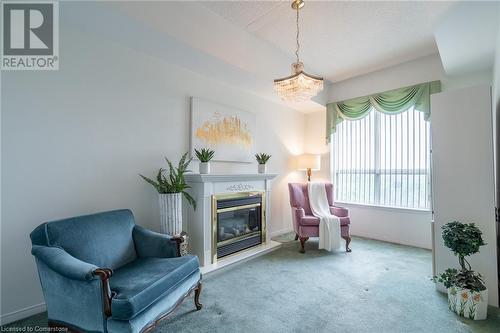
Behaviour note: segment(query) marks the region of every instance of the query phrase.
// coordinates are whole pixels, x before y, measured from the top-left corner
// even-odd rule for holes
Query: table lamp
[[[320,155],[312,154],[303,154],[298,156],[297,163],[297,169],[300,170],[305,170],[307,171],[308,181],[312,180],[311,179],[312,170],[316,171],[320,170]]]

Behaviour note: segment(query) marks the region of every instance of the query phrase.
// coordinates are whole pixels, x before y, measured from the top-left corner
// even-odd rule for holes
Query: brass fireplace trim
[[[257,204],[239,206],[234,209],[230,208],[226,208],[217,210],[217,201],[220,200],[232,199],[236,199],[259,195],[261,196],[261,224],[262,240],[262,244],[266,243],[266,227],[267,223],[266,218],[266,191],[252,191],[248,192],[228,193],[216,194],[212,195],[211,223],[212,233],[211,245],[212,257],[212,263],[217,263],[217,213],[227,211],[244,208],[250,208],[260,206]]]
[[[217,213],[219,213],[233,211],[242,209],[253,208],[258,207],[263,205],[261,204],[247,204],[249,205],[244,205],[233,207],[218,209],[217,208]]]
[[[259,234],[261,234],[261,232],[255,231],[256,232],[252,232],[242,235],[229,239],[231,240],[227,240],[220,242],[217,243],[221,246],[233,243],[233,242],[243,240],[249,238],[250,238]]]

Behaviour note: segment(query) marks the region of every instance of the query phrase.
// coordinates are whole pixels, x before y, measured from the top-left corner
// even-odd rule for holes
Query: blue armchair
[[[192,255],[180,256],[179,247],[183,239],[152,232],[135,224],[131,210],[117,210],[96,214],[77,217],[41,224],[30,235],[32,243],[32,253],[35,258],[48,313],[49,327],[66,327],[73,331],[110,332],[144,332],[153,329],[159,321],[165,318],[194,290],[196,310],[200,310],[202,306],[199,302],[201,287],[201,277],[198,258]]]

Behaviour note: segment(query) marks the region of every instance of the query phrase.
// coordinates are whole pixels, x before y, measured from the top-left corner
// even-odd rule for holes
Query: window
[[[430,209],[430,134],[429,123],[424,120],[424,114],[411,108],[407,111],[396,115],[388,115],[373,110],[365,118],[355,121],[344,121],[337,126],[332,142],[333,174],[336,200],[342,202],[417,209]]]

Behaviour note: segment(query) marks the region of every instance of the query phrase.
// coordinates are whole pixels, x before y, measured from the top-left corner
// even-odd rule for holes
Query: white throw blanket
[[[331,214],[326,194],[325,183],[316,183],[308,182],[308,192],[310,205],[313,215],[320,218],[319,233],[319,249],[323,249],[330,251],[341,248],[341,231],[339,218]]]

